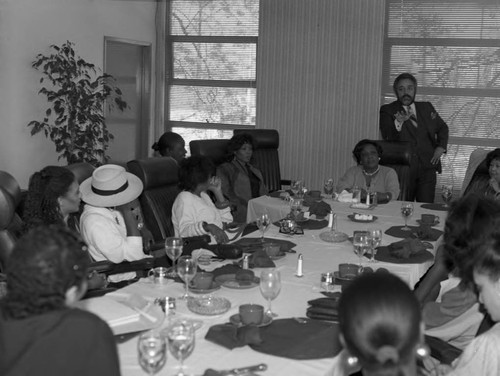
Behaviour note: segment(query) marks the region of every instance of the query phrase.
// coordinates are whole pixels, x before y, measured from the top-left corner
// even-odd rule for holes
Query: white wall
[[[111,0],[0,0],[0,169],[12,173],[23,188],[27,187],[29,175],[49,164],[66,164],[64,160],[58,161],[53,143],[40,134],[32,137],[27,124],[32,120],[40,120],[46,107],[45,97],[38,96],[40,73],[31,67],[31,63],[38,53],[46,53],[50,44],[61,44],[68,40],[75,43],[77,53],[86,60],[101,68],[103,64],[104,36],[109,36],[153,43],[153,52],[155,37],[155,1]]]

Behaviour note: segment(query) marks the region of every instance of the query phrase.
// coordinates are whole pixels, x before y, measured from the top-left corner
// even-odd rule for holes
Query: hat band
[[[128,187],[128,181],[126,181],[122,186],[114,190],[103,190],[96,188],[93,186],[91,186],[92,191],[96,194],[98,195],[105,196],[109,196],[125,191]]]

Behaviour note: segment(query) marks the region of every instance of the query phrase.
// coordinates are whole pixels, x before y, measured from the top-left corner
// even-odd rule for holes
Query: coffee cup
[[[348,279],[352,279],[358,276],[360,267],[359,266],[359,265],[347,263],[341,263],[343,264],[339,264],[339,277],[341,278]]]
[[[148,272],[148,276],[151,277],[152,276],[155,284],[166,284],[168,281],[167,277],[168,273],[168,269],[164,267],[157,267],[152,269]]]
[[[264,308],[262,305],[252,304],[242,304],[239,308],[240,319],[243,325],[260,325],[263,320],[264,312]]]
[[[276,243],[266,243],[264,246],[265,251],[268,256],[271,257],[275,257],[279,255],[280,251],[280,245]]]
[[[213,280],[213,274],[208,272],[198,272],[195,276],[192,282],[193,286],[199,289],[208,289],[212,286]]]
[[[431,225],[435,224],[437,218],[435,215],[431,214],[422,214],[421,217],[421,224],[427,225]]]

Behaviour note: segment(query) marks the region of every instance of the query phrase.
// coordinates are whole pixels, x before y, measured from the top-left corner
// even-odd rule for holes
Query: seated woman
[[[0,374],[6,376],[22,375],[26,376],[35,375],[67,376],[120,375],[118,357],[114,337],[106,323],[92,313],[70,307],[85,293],[88,258],[87,252],[83,250],[84,244],[71,230],[60,226],[51,225],[35,227],[18,241],[7,263],[6,271],[8,284],[8,293],[0,302]]]
[[[233,136],[229,142],[228,147],[228,153],[232,160],[219,166],[217,170],[217,176],[222,180],[222,189],[224,196],[228,198],[231,204],[234,208],[232,213],[235,222],[246,223],[247,204],[250,199],[264,195],[269,193],[264,183],[262,174],[260,170],[250,164],[253,151],[253,138],[248,134],[243,133]]]
[[[139,260],[147,257],[143,251],[143,238],[141,232],[144,226],[139,203],[137,199],[143,190],[143,184],[138,177],[125,171],[123,167],[116,165],[108,164],[95,169],[91,177],[81,183],[80,189],[85,206],[80,221],[81,234],[89,249],[89,253],[95,261],[109,260],[114,263]],[[135,272],[109,276],[110,281],[115,282],[135,278]]]
[[[224,198],[221,187],[221,180],[217,177],[213,176],[214,165],[208,158],[199,156],[192,156],[181,162],[179,172],[179,184],[183,191],[178,194],[172,208],[172,220],[175,232],[175,236],[186,237],[208,234],[218,243],[227,243],[228,237],[224,230],[226,224],[232,222],[233,218],[230,212],[230,203]],[[207,191],[211,191],[214,195],[216,199],[215,205],[207,193]]]
[[[342,294],[339,304],[339,320],[340,338],[345,350],[341,358],[345,364],[344,371],[335,374],[349,374],[349,371],[361,368],[363,375],[406,376],[414,376],[418,374],[417,361],[417,353],[421,355],[428,352],[423,343],[423,335],[421,331],[421,322],[420,307],[411,290],[400,278],[388,273],[374,273],[361,275],[349,285]]]
[[[358,142],[353,151],[353,155],[358,165],[350,168],[338,182],[337,193],[341,193],[344,190],[350,191],[356,186],[362,189],[362,198],[366,197],[366,192],[377,192],[377,203],[385,203],[398,198],[400,191],[398,177],[394,169],[384,166],[378,164],[383,151],[381,146],[375,141],[365,139]]]
[[[165,157],[170,157],[174,159],[178,164],[184,159],[187,152],[185,148],[185,142],[183,138],[179,134],[172,132],[165,132],[159,139],[159,140],[152,145],[152,149],[156,152]]]
[[[79,220],[76,214],[80,212],[81,196],[78,183],[73,173],[65,167],[57,166],[47,166],[40,171],[33,174],[30,178],[23,218],[25,231],[41,225],[55,224],[67,226],[75,231],[79,232]],[[88,285],[89,289],[99,288],[106,285],[106,277],[94,272],[89,274]]]

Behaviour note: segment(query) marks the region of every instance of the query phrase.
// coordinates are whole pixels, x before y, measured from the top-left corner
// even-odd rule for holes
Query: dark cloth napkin
[[[236,272],[237,272],[242,269],[241,267],[235,264],[227,264],[215,269],[211,272],[214,276],[214,278],[221,275],[236,274]]]
[[[420,263],[434,259],[433,254],[426,250],[430,245],[417,239],[408,238],[394,243],[393,243],[386,247],[378,247],[375,259],[379,261],[394,263]]]
[[[445,206],[444,204],[436,203],[426,203],[421,205],[421,208],[438,211],[448,211],[449,207]]]
[[[385,234],[395,237],[402,238],[406,238],[412,236],[421,240],[434,241],[438,240],[443,233],[443,232],[439,230],[426,225],[420,226],[407,226],[412,230],[408,231],[401,230],[405,226],[393,226],[386,230]]]
[[[338,321],[338,304],[341,293],[336,293],[332,293],[331,297],[318,298],[313,300],[308,301],[309,306],[306,312],[307,317],[314,319],[321,320]]]
[[[324,228],[328,226],[328,221],[324,220],[317,220],[307,219],[309,220],[302,221],[297,223],[298,226],[303,229],[307,229],[311,230],[320,229]],[[278,227],[280,227],[280,221],[272,223]]]
[[[250,256],[249,263],[249,267],[252,268],[272,268],[276,266],[275,264],[270,258],[264,250],[257,250]]]
[[[264,250],[264,245],[267,241],[267,243],[271,243],[280,244],[280,252],[289,252],[297,244],[287,240],[279,239],[265,238],[263,243],[261,238],[247,237],[246,238],[242,238],[231,244],[236,244],[242,248],[244,253],[250,253],[254,252],[258,250]]]
[[[315,214],[317,218],[318,217],[324,217],[328,215],[331,211],[332,210],[331,206],[327,203],[323,201],[318,201],[320,202],[314,202],[310,205],[309,209],[310,215]]]
[[[231,324],[213,325],[206,334],[205,339],[230,349],[244,346],[248,344],[253,350],[271,355],[300,360],[311,359],[317,359],[333,357],[339,353],[341,348],[338,338],[338,329],[337,324],[313,320],[305,320],[305,324],[293,319],[279,319],[264,327],[246,326],[237,328]]]

